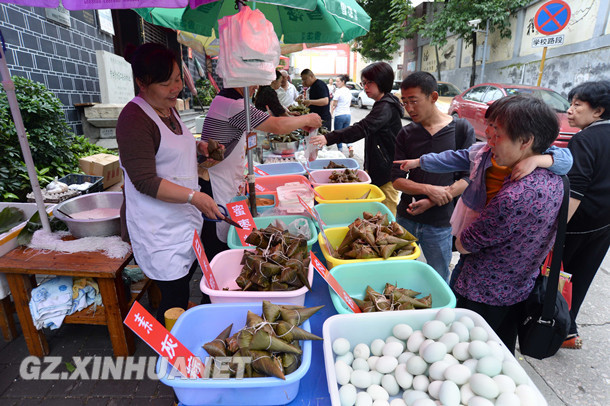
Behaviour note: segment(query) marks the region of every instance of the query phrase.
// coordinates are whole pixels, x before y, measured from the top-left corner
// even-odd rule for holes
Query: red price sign
[[[208,260],[204,250],[199,236],[195,229],[193,239],[192,246],[194,250],[198,261],[203,273],[205,279],[209,288],[215,290],[219,290],[217,283],[213,274]]]
[[[139,302],[135,301],[123,322],[127,326],[161,356],[167,359],[169,363],[177,369],[184,377],[193,379],[198,378],[204,378],[204,365],[199,358],[195,356],[181,343],[142,306]]]
[[[226,206],[230,215],[231,219],[238,223],[243,228],[241,229],[236,227],[236,232],[237,232],[241,242],[245,245],[252,245],[245,242],[250,233],[255,227],[255,224],[251,213],[245,201],[240,201],[238,202],[228,203]]]
[[[254,165],[253,171],[260,176],[268,176],[269,174],[255,166]]]
[[[325,280],[331,287],[335,292],[347,305],[354,313],[361,313],[360,309],[353,300],[341,286],[311,250],[310,255],[312,264],[316,270]]]

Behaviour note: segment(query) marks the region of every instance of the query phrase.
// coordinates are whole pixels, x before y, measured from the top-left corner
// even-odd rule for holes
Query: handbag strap
[[[558,225],[550,269],[548,276],[547,284],[541,317],[541,319],[551,323],[553,319],[555,308],[556,297],[558,293],[558,283],[560,274],[563,252],[566,228],[567,228],[567,216],[569,203],[570,185],[567,175],[562,176],[564,191],[563,199],[558,218]]]

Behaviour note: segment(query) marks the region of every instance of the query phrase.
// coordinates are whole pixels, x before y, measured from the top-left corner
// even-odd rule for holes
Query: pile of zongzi
[[[289,111],[294,113],[298,113],[300,115],[310,114],[310,109],[306,106],[300,102],[296,105],[290,105],[288,108]]]
[[[351,169],[346,169],[343,171],[333,171],[329,177],[330,183],[348,183],[361,182],[361,180],[358,176],[358,169],[349,170]]]
[[[398,310],[406,310],[431,308],[432,302],[431,294],[421,299],[415,298],[422,293],[407,289],[398,287],[387,282],[383,293],[379,293],[369,286],[367,286],[364,300],[352,298],[363,312],[389,311]]]
[[[245,327],[231,336],[232,324],[220,333],[214,340],[203,345],[203,347],[211,357],[251,357],[251,363],[245,363],[244,377],[255,377],[274,376],[285,380],[285,375],[295,371],[300,365],[302,351],[298,340],[321,340],[323,339],[299,327],[304,322],[324,306],[320,306],[309,308],[293,305],[277,305],[267,301],[263,301],[263,314],[260,316],[248,310]],[[238,370],[235,362],[229,363],[229,369],[233,377]]]
[[[308,275],[310,259],[307,244],[307,240],[303,235],[295,236],[286,231],[270,225],[264,229],[254,229],[245,241],[258,247],[255,251],[245,251],[241,262],[243,268],[236,280],[237,285],[244,291],[286,291],[295,290],[304,286],[311,289],[308,279]]]
[[[268,138],[270,142],[281,142],[285,143],[299,141],[303,138],[301,134],[299,132],[293,131],[293,132],[285,134],[269,134]]]
[[[339,164],[331,160],[328,164],[328,165],[323,168],[326,169],[339,169],[346,168],[346,166],[341,164]]]
[[[379,211],[375,216],[368,212],[363,212],[363,218],[356,219],[353,223],[348,226],[349,229],[344,239],[337,249],[337,253],[340,259],[362,259],[381,258],[386,259],[392,256],[405,256],[413,254],[415,247],[416,238],[396,222],[389,222],[387,218],[387,213],[382,215]]]

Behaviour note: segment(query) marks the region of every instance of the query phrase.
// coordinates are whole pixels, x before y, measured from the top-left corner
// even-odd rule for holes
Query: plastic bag
[[[311,230],[309,226],[309,222],[304,218],[297,218],[288,225],[288,230],[290,234],[297,235],[302,235],[309,240],[312,236]]]
[[[309,133],[309,136],[306,136],[305,139],[306,148],[305,149],[305,156],[308,162],[310,162],[316,160],[318,155],[318,151],[319,151],[318,147],[310,142],[311,137],[316,136],[318,131],[319,130],[315,129]]]

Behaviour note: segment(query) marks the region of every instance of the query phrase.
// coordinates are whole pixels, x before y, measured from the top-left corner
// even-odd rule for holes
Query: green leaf
[[[65,365],[67,370],[71,373],[75,371],[76,369],[76,367],[70,362],[64,362]]]
[[[23,210],[13,207],[9,207],[4,208],[0,213],[0,234],[5,232],[9,230],[15,226],[21,223],[25,219],[25,215]]]

